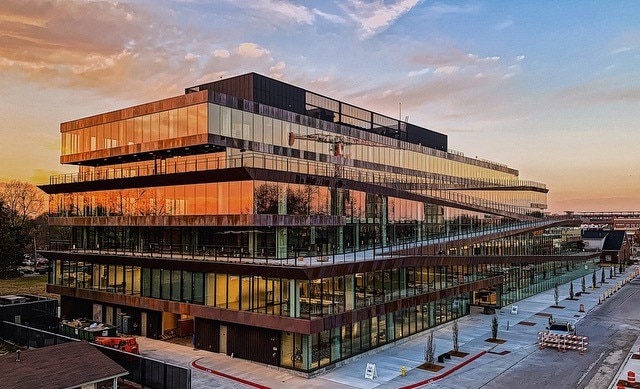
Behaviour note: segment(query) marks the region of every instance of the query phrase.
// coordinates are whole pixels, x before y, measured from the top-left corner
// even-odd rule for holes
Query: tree
[[[614,267],[612,265],[610,268],[609,274],[609,278],[613,278],[614,275],[613,272]]]
[[[604,268],[601,268],[601,284],[605,283],[605,272]]]
[[[263,184],[255,189],[255,194],[254,192],[256,207],[256,212],[260,214],[278,214],[278,205],[279,189],[277,185],[269,184]]]
[[[24,235],[20,229],[13,226],[11,220],[16,217],[13,212],[7,208],[0,199],[0,278],[10,278],[18,275],[17,270],[23,255],[23,250],[26,240]]]
[[[19,275],[16,270],[22,259],[25,247],[32,239],[37,230],[34,219],[43,213],[45,205],[45,194],[32,184],[14,180],[0,185],[0,278],[6,278]]]
[[[429,364],[433,364],[435,359],[434,360],[435,352],[434,335],[433,331],[431,331],[428,338],[427,339],[427,343],[425,346],[424,357],[425,363]]]
[[[581,281],[581,287],[582,293],[585,293],[586,291],[586,282],[584,274]]]
[[[492,335],[492,339],[497,339],[498,333],[498,320],[497,315],[494,315],[492,321],[491,327]]]
[[[596,275],[596,270],[594,269],[592,276],[592,289],[595,289],[596,287],[597,282]]]
[[[454,319],[453,328],[452,326],[453,344],[453,351],[457,353],[459,350],[459,345],[458,338],[459,332],[458,321]]]
[[[554,296],[555,306],[558,306],[559,300],[559,294],[558,285],[556,282],[554,289]]]
[[[570,285],[569,294],[570,300],[573,300],[574,298],[574,292],[573,283],[571,280]]]
[[[0,191],[0,198],[6,208],[12,211],[9,219],[12,226],[21,228],[25,227],[34,219],[44,212],[46,204],[44,193],[35,186],[29,183],[13,180],[3,185]]]

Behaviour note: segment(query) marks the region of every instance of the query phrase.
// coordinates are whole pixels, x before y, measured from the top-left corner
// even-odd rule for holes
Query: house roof
[[[610,231],[605,240],[603,244],[602,251],[617,251],[621,249],[624,241],[625,235],[625,231]]]
[[[92,383],[127,375],[127,371],[86,341],[79,342],[75,341],[36,349],[29,349],[20,353],[20,359],[18,363],[16,352],[0,356],[0,377],[2,377],[2,387],[19,388],[61,388],[78,387],[84,384]]]
[[[596,230],[582,230],[582,238],[585,239],[602,239],[611,231],[607,231],[600,229]]]

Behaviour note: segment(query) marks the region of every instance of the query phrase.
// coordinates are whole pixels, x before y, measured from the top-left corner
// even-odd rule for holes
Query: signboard
[[[364,376],[365,379],[372,379],[372,380],[377,377],[377,374],[376,367],[375,363],[367,363],[367,364]]]
[[[518,313],[518,306],[516,305],[512,305],[511,314],[513,314],[517,315]]]

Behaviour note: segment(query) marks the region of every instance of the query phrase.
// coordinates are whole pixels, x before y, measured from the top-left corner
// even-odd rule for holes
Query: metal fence
[[[125,379],[129,381],[140,385],[144,388],[191,389],[191,373],[189,369],[135,354],[125,352],[109,347],[93,344],[100,351],[129,372]],[[35,348],[43,347],[79,340],[62,335],[2,320],[0,324],[0,332],[2,339],[9,341],[17,345]]]

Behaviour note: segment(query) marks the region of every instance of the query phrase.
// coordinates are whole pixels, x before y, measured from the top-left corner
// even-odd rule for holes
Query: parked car
[[[23,266],[25,265],[17,267],[17,271],[21,274],[19,275],[30,274],[34,272],[34,268],[31,266]]]
[[[47,266],[49,265],[49,261],[48,259],[43,257],[39,257],[36,262],[36,266]]]
[[[22,261],[22,265],[27,266],[31,266],[35,265],[36,261],[28,254],[24,254],[23,260]]]

